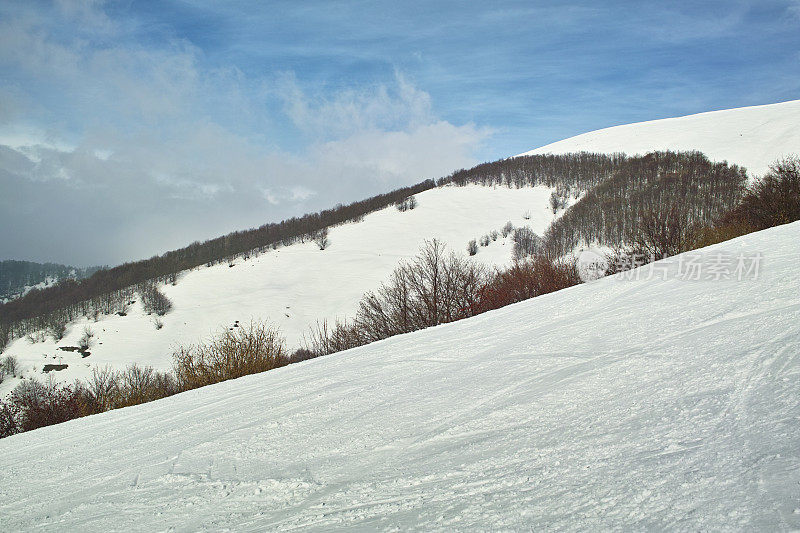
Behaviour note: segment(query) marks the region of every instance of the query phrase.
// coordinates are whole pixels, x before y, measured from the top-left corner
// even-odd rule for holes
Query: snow
[[[638,280],[623,274],[560,291],[470,319],[382,341],[364,347],[167,398],[10,437],[0,443],[0,495],[4,529],[48,531],[207,530],[436,530],[797,530],[800,526],[800,329],[800,222],[749,235],[657,264],[656,275],[642,269]],[[763,256],[758,275],[735,279],[680,280],[677,269],[698,253],[707,266],[720,257],[756,257]]]
[[[331,248],[321,251],[311,242],[278,249],[249,260],[237,260],[234,267],[222,264],[183,273],[177,285],[164,287],[165,294],[174,302],[174,311],[161,319],[164,328],[156,330],[153,317],[146,315],[139,304],[133,306],[126,317],[106,316],[96,322],[85,320],[70,324],[66,338],[57,343],[51,339],[33,344],[19,338],[2,353],[18,357],[24,375],[41,377],[44,363],[68,363],[68,368],[50,375],[63,382],[88,377],[94,368],[108,365],[121,369],[135,362],[163,369],[170,367],[175,347],[200,342],[223,328],[262,319],[279,327],[291,350],[300,346],[310,327],[318,321],[352,316],[362,295],[384,281],[401,260],[414,257],[425,239],[438,238],[463,255],[468,242],[503,226],[509,219],[516,226],[527,225],[541,236],[554,217],[548,208],[550,189],[543,187],[513,189],[472,185],[467,187],[445,187],[418,194],[418,208],[400,213],[394,206],[369,215],[361,222],[330,229]],[[527,154],[581,151],[643,153],[652,150],[701,150],[713,160],[727,160],[746,166],[751,173],[763,174],[770,163],[785,155],[800,152],[800,100],[783,103],[721,111],[614,127],[587,133],[533,150]],[[475,260],[491,265],[502,265],[511,261],[511,239],[500,239],[480,248]],[[90,357],[61,350],[57,346],[76,346],[87,324],[96,333]],[[0,386],[0,396],[6,395],[20,380],[9,377]],[[527,211],[532,215],[529,220],[522,217]]]
[[[402,213],[392,206],[366,216],[363,221],[331,228],[329,233],[330,247],[321,252],[313,242],[283,247],[248,260],[237,259],[232,268],[226,263],[184,272],[175,286],[168,285],[161,288],[173,303],[175,309],[161,319],[164,328],[156,330],[153,317],[145,314],[139,302],[132,306],[126,316],[104,316],[97,322],[86,319],[72,323],[65,338],[57,343],[51,338],[34,344],[23,338],[10,343],[3,354],[17,356],[26,377],[33,375],[43,379],[42,366],[48,363],[69,364],[68,369],[49,373],[56,380],[71,381],[88,377],[94,368],[106,366],[123,368],[133,363],[164,369],[171,368],[173,349],[180,345],[195,344],[224,328],[254,320],[267,320],[279,328],[291,350],[297,348],[315,321],[353,316],[362,294],[378,287],[401,261],[415,256],[426,239],[439,238],[457,253],[465,255],[468,242],[494,230],[500,231],[509,220],[516,226],[528,226],[541,235],[554,217],[548,206],[551,189],[541,186],[516,189],[471,185],[463,187],[450,186],[431,190],[417,195],[418,207]],[[511,262],[513,242],[500,237],[485,247],[481,247],[474,259],[487,265],[501,265]],[[86,325],[95,333],[89,357],[83,358],[79,353],[59,350],[57,346],[77,346]],[[9,378],[0,385],[0,396],[9,393],[20,379]]]
[[[800,99],[781,103],[709,112],[680,117],[629,124],[602,129],[586,133],[541,147],[520,155],[548,154],[558,154],[582,151],[606,153],[624,152],[630,155],[641,154],[657,150],[698,150],[704,153],[713,161],[726,161],[746,167],[751,175],[763,175],[776,160],[791,154],[800,155]]]
[[[54,284],[58,281],[58,277],[48,277],[44,280],[36,284],[32,285],[26,285],[20,288],[15,294],[0,298],[0,303],[4,303],[8,302],[12,300],[23,296],[29,292],[34,289],[43,289],[48,287]]]

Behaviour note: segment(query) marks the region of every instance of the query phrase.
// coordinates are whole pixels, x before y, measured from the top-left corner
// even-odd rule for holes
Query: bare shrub
[[[317,356],[310,349],[306,348],[299,348],[290,355],[288,360],[291,364],[315,358]]]
[[[120,378],[118,373],[109,366],[106,366],[101,369],[94,368],[91,376],[88,380],[85,389],[86,402],[92,412],[103,412],[112,409],[117,404],[120,393]]]
[[[514,242],[513,253],[514,260],[522,260],[529,256],[536,255],[540,250],[542,246],[542,239],[528,227],[523,226],[514,230],[513,238]]]
[[[316,324],[305,341],[305,348],[317,355],[323,355],[359,346],[396,335],[456,320],[470,316],[480,289],[486,282],[487,276],[483,267],[468,260],[446,252],[442,242],[434,240],[426,242],[418,256],[411,261],[402,263],[378,290],[366,293],[360,302],[355,318],[350,322],[338,321],[332,327],[325,321]]]
[[[526,261],[517,262],[506,270],[496,272],[492,280],[481,289],[479,299],[473,309],[473,315],[484,312],[517,302],[566,288],[581,283],[580,277],[574,262],[558,262],[550,260],[541,255],[533,259]]]
[[[252,322],[249,326],[225,330],[205,344],[180,348],[173,354],[175,374],[179,386],[183,389],[190,389],[269,370],[288,364],[283,339],[276,330],[262,323]]]
[[[140,366],[134,363],[118,374],[118,395],[113,407],[121,407],[141,404],[172,395],[180,391],[176,380],[171,374],[158,372],[150,366]]]
[[[19,427],[17,413],[13,405],[5,401],[0,400],[0,439],[20,432]]]
[[[505,238],[506,237],[512,233],[514,229],[514,227],[511,221],[508,221],[503,227],[501,231],[501,235]]]
[[[698,229],[693,240],[692,248],[701,248],[732,239],[759,230],[756,226],[744,221],[731,220],[726,222],[721,222],[712,226]]]
[[[753,227],[756,231],[795,221],[800,219],[800,157],[789,157],[775,163],[770,167],[770,171],[762,178],[754,182],[747,190],[739,205],[723,217],[722,224],[736,224]]]
[[[313,239],[315,243],[316,243],[320,250],[324,250],[328,247],[330,243],[328,235],[328,229],[327,227],[320,230],[314,234]]]
[[[472,256],[476,255],[478,251],[478,247],[477,242],[475,239],[471,239],[473,240],[470,240],[467,246],[467,251],[470,256]]]
[[[84,402],[87,413],[97,413],[109,410],[149,402],[182,392],[175,377],[171,373],[157,371],[149,366],[141,366],[134,364],[121,371],[117,371],[107,366],[101,369],[94,369],[91,377],[83,387]]]
[[[484,267],[445,251],[444,245],[438,240],[426,242],[418,256],[411,261],[400,265],[386,282],[376,292],[368,292],[361,300],[358,311],[352,325],[356,332],[355,336],[368,342],[460,319],[468,315],[469,310],[486,278]]]
[[[16,377],[19,371],[19,364],[17,359],[14,355],[10,355],[5,357],[2,361],[2,366],[6,374]]]
[[[93,343],[94,334],[92,330],[89,326],[84,326],[83,333],[79,341],[79,346],[82,351],[85,351],[89,349]]]
[[[364,338],[352,323],[337,320],[331,327],[326,320],[317,323],[309,329],[308,336],[304,335],[304,347],[303,349],[311,353],[316,357],[346,350],[363,345],[370,341]]]
[[[16,429],[21,432],[63,422],[83,416],[85,412],[82,406],[81,395],[76,387],[52,382],[43,384],[35,380],[25,380],[14,389],[9,397],[9,410],[15,419]]]

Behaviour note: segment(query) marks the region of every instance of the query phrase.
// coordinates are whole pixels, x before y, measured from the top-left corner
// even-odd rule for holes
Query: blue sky
[[[78,264],[109,263],[144,257],[201,239],[357,199],[483,161],[504,157],[583,132],[612,125],[800,98],[800,2],[794,0],[739,2],[496,2],[485,6],[470,2],[217,2],[64,2],[5,2],[0,5],[0,226],[15,228],[0,235],[0,258],[48,260]]]

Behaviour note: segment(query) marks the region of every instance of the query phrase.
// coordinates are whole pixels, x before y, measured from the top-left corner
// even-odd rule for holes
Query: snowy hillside
[[[775,160],[790,154],[800,154],[800,100],[781,103],[709,112],[681,117],[643,122],[612,127],[586,133],[541,147],[520,155],[528,155],[552,153],[557,154],[581,151],[608,153],[623,152],[629,155],[642,154],[652,151],[669,149],[675,151],[698,150],[704,153],[713,161],[726,161],[746,167],[751,175],[763,175]]]
[[[5,530],[91,531],[162,530],[330,530],[336,528],[446,530],[472,529],[793,530],[800,528],[800,287],[799,222],[743,237],[633,271],[642,279],[608,278],[530,300],[467,320],[393,338],[364,347],[143,404],[10,437],[0,445],[0,492]],[[713,280],[722,259],[760,265],[758,273]],[[682,280],[677,270],[699,258],[701,280]]]
[[[109,365],[122,368],[134,362],[168,369],[175,346],[197,343],[224,328],[254,320],[266,320],[279,327],[290,349],[298,348],[314,322],[352,316],[362,295],[386,279],[401,259],[414,256],[425,239],[439,238],[455,251],[464,255],[467,243],[511,222],[516,226],[528,226],[541,236],[554,217],[548,207],[551,190],[542,186],[517,189],[470,186],[432,189],[416,196],[420,207],[403,213],[392,207],[368,215],[363,221],[332,228],[329,248],[321,252],[313,242],[284,247],[245,261],[198,268],[182,274],[177,285],[164,287],[163,291],[172,301],[175,309],[159,321],[164,325],[158,330],[154,318],[144,313],[139,303],[133,305],[126,316],[104,316],[97,322],[86,320],[69,324],[66,337],[57,343],[50,338],[34,344],[23,338],[12,342],[3,353],[19,358],[23,375],[41,377],[45,364],[68,365],[66,369],[51,373],[56,379],[69,381],[89,376],[94,368]],[[701,150],[712,159],[733,161],[760,175],[774,159],[789,153],[800,153],[800,100],[786,103],[706,113],[679,118],[653,121],[599,130],[539,148],[529,153],[589,151],[639,153],[658,149]],[[500,265],[511,261],[511,240],[501,238],[480,249],[475,259],[489,265]],[[95,333],[90,356],[83,358],[81,353],[59,349],[77,346],[86,325]],[[20,380],[10,377],[0,384],[0,396],[6,395]]]
[[[330,229],[330,247],[322,251],[312,242],[282,247],[246,261],[238,259],[231,268],[227,263],[195,269],[182,274],[176,286],[165,286],[162,290],[173,302],[175,309],[160,319],[164,326],[157,331],[152,317],[145,314],[137,302],[125,316],[108,315],[95,322],[87,319],[70,324],[66,337],[57,343],[53,339],[32,343],[23,337],[10,344],[3,354],[17,356],[23,368],[23,375],[41,377],[44,364],[68,364],[67,369],[51,373],[56,379],[69,381],[90,376],[93,367],[111,365],[120,369],[135,362],[163,369],[171,367],[173,348],[180,344],[196,343],[238,321],[243,324],[253,320],[267,320],[278,326],[291,349],[299,347],[303,337],[317,320],[343,318],[353,315],[363,294],[378,287],[390,274],[401,259],[415,256],[425,239],[439,238],[455,252],[466,255],[467,242],[495,230],[500,231],[509,220],[517,227],[526,225],[541,235],[554,217],[548,206],[551,189],[544,186],[516,189],[475,186],[457,187],[448,186],[417,194],[418,208],[403,212],[391,206],[366,216],[363,221]],[[486,247],[481,247],[475,259],[489,265],[506,264],[512,259],[512,240],[499,237]],[[90,356],[84,358],[77,352],[58,350],[59,346],[76,346],[87,324],[95,334]],[[20,380],[9,378],[0,385],[0,395],[6,395]]]

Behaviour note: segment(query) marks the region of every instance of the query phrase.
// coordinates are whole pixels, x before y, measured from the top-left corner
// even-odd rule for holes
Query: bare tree
[[[172,303],[158,288],[154,282],[147,282],[139,286],[139,292],[145,312],[159,316],[163,316],[169,312],[172,308]]]
[[[330,243],[328,235],[328,227],[322,229],[315,233],[314,238],[314,242],[316,243],[320,250],[324,250],[328,247]]]
[[[79,341],[79,347],[84,351],[88,350],[91,346],[93,340],[94,333],[88,325],[83,328],[83,334]]]
[[[550,196],[549,201],[550,206],[554,215],[561,209],[565,208],[567,202],[566,198],[562,197],[557,191],[553,191]]]
[[[691,249],[696,235],[696,226],[688,221],[677,205],[673,205],[663,210],[649,210],[642,214],[638,231],[633,244],[634,254],[654,260],[675,255]]]
[[[524,226],[515,229],[513,238],[514,242],[513,255],[515,260],[520,260],[538,253],[541,246],[541,238],[532,231],[529,227]]]
[[[353,326],[370,341],[377,340],[397,334],[416,330],[469,316],[471,307],[476,300],[480,287],[485,283],[486,273],[482,266],[445,251],[444,245],[438,240],[426,242],[418,256],[410,262],[402,264],[392,275],[389,281],[381,286],[376,292],[367,293],[360,303]]]

